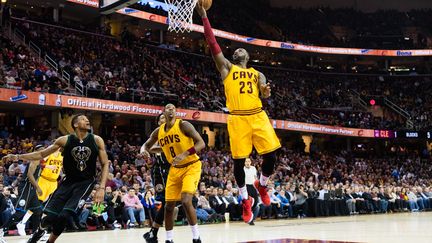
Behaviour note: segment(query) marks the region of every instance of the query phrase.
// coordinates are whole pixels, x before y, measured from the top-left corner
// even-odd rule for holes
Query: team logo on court
[[[83,146],[78,146],[74,148],[73,148],[71,152],[72,155],[77,163],[77,167],[80,171],[84,171],[85,170],[87,166],[86,163],[89,158],[90,158],[91,154],[91,149],[87,147]]]

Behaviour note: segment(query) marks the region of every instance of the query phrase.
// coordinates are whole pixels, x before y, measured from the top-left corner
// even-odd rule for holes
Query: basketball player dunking
[[[233,55],[233,63],[225,58],[217,42],[208,19],[206,11],[199,0],[196,9],[202,19],[204,27],[204,34],[217,67],[222,77],[226,98],[226,104],[230,114],[227,119],[227,124],[230,141],[231,151],[234,162],[234,173],[237,184],[243,200],[243,220],[247,223],[251,222],[253,218],[251,207],[254,203],[252,198],[249,197],[245,183],[245,173],[244,171],[245,159],[248,158],[254,147],[263,158],[262,171],[259,179],[254,184],[258,190],[264,205],[270,205],[270,199],[267,193],[267,185],[268,179],[273,173],[276,160],[276,150],[281,147],[279,140],[269,120],[267,114],[262,110],[261,93],[262,98],[268,98],[271,94],[270,84],[266,82],[265,76],[253,68],[248,68],[249,54],[245,49],[241,48],[236,50]]]
[[[193,238],[193,243],[201,243],[198,227],[196,213],[192,203],[193,196],[196,191],[201,175],[201,161],[196,153],[202,150],[206,146],[200,135],[191,123],[176,118],[176,109],[174,105],[169,104],[165,106],[164,114],[166,119],[166,123],[161,125],[160,127],[153,131],[149,139],[145,142],[143,154],[145,158],[149,157],[154,145],[157,141],[169,163],[172,165],[169,171],[165,192],[165,215],[166,243],[173,243],[173,239],[174,209],[178,201],[181,201],[189,224],[192,230]]]
[[[66,177],[47,203],[41,222],[40,228],[33,234],[27,243],[35,243],[45,234],[45,230],[48,226],[52,226],[52,233],[47,242],[52,243],[57,239],[64,230],[68,219],[76,212],[79,202],[86,199],[90,194],[95,184],[97,166],[96,163],[98,156],[102,166],[102,172],[100,184],[100,189],[96,192],[95,199],[96,204],[104,200],[106,178],[107,180],[109,164],[104,142],[102,138],[89,132],[91,128],[88,118],[85,115],[80,114],[73,116],[71,124],[75,133],[58,138],[54,144],[43,150],[31,153],[20,155],[8,155],[3,158],[3,161],[15,161],[20,159],[34,161],[40,160],[57,151],[63,147],[63,166]]]

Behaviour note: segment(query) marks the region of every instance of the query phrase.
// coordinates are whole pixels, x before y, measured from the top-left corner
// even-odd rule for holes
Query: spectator
[[[280,201],[280,202],[282,209],[283,214],[291,218],[292,216],[293,218],[293,208],[289,201],[291,201],[286,197],[286,193],[285,190],[281,190],[278,194],[277,196]]]
[[[385,194],[385,189],[382,187],[380,187],[378,195],[379,201],[380,201],[380,205],[381,213],[386,213],[388,211],[388,207],[389,203],[387,196]]]
[[[408,199],[409,205],[411,212],[417,212],[421,209],[420,208],[418,204],[418,199],[415,193],[413,188],[410,188],[410,189],[406,195],[407,195]]]
[[[7,187],[5,187],[2,192],[1,198],[0,199],[2,204],[0,205],[0,209],[3,208],[5,209],[1,211],[1,221],[2,225],[6,224],[11,218],[15,211],[14,203],[12,202],[11,195],[11,188]]]
[[[130,222],[129,226],[132,227],[140,226],[144,226],[145,216],[144,208],[137,195],[135,189],[131,188],[130,188],[128,192],[128,194],[123,196],[123,201],[125,205],[125,211],[127,212]],[[139,222],[136,220],[135,215],[139,215]]]
[[[108,223],[112,224],[114,228],[119,228],[122,226],[117,222],[121,222],[121,217],[123,204],[121,200],[122,199],[121,192],[118,190],[112,191],[111,187],[107,186],[105,191],[106,193],[104,200],[107,204],[106,210],[108,218]]]
[[[215,210],[217,214],[222,215],[224,215],[226,211],[226,206],[225,204],[219,196],[218,193],[218,188],[213,188],[211,196],[209,197],[209,201],[212,208],[213,209]]]
[[[352,195],[351,190],[352,189],[348,188],[347,187],[346,192],[344,197],[349,211],[350,215],[357,214],[359,213],[357,212],[356,211],[356,198]]]
[[[156,215],[156,205],[153,188],[151,188],[145,192],[143,199],[141,201],[144,206],[145,210],[145,214],[148,215],[149,223],[148,225],[152,225]],[[163,210],[165,209],[161,209],[159,210]]]
[[[241,219],[242,207],[239,202],[237,198],[233,196],[233,193],[230,193],[229,190],[225,189],[224,192],[223,198],[222,198],[226,206],[226,212],[230,213],[230,220],[236,220],[236,221]]]
[[[307,213],[308,204],[307,203],[308,194],[304,191],[304,187],[303,185],[299,185],[295,190],[295,195],[296,199],[294,207],[295,214],[302,218],[306,217]]]

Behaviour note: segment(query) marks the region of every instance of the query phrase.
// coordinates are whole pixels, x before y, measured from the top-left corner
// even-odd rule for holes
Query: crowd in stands
[[[51,69],[44,65],[42,61],[31,54],[27,47],[13,42],[5,36],[3,31],[0,29],[0,50],[1,48],[0,57],[0,86],[13,89],[20,89],[54,93],[58,94],[62,94],[65,89],[60,80],[56,71]]]
[[[58,62],[59,68],[71,74],[71,80],[62,82],[56,70],[47,67],[36,61],[24,46],[12,43],[7,37],[2,37],[2,68],[0,75],[5,76],[2,87],[19,88],[60,93],[66,91],[68,86],[81,86],[85,95],[92,97],[150,104],[159,104],[163,102],[174,102],[180,107],[221,112],[225,102],[223,88],[218,74],[210,58],[185,52],[151,46],[138,39],[130,37],[122,42],[110,37],[97,35],[55,27],[24,22],[18,22],[19,29],[23,31],[29,39],[41,47],[42,51]],[[255,67],[266,75],[273,85],[274,95],[264,102],[270,117],[276,119],[290,120],[352,127],[386,129],[397,129],[405,127],[405,120],[395,116],[375,117],[354,103],[352,91],[356,91],[366,100],[371,96],[385,97],[408,111],[418,130],[431,128],[429,109],[432,103],[432,99],[425,92],[432,86],[429,77],[418,76],[408,77],[337,75],[262,67]]]
[[[432,170],[430,166],[431,158],[429,151],[412,151],[398,147],[380,153],[368,151],[367,156],[355,152],[341,151],[337,153],[323,152],[313,145],[310,154],[304,153],[304,146],[290,148],[284,147],[278,153],[278,162],[275,174],[271,178],[269,188],[272,204],[264,207],[261,202],[255,211],[255,217],[262,219],[331,216],[376,213],[389,213],[409,211],[413,212],[432,210]],[[157,192],[161,190],[160,185],[154,185],[151,169],[155,159],[144,160],[138,152],[143,140],[128,134],[121,135],[113,132],[111,136],[105,139],[110,165],[104,204],[93,204],[94,191],[81,205],[74,218],[70,219],[68,230],[86,230],[142,227],[149,226],[156,213],[161,208]],[[241,200],[233,173],[233,162],[227,149],[219,145],[212,148],[207,147],[200,155],[203,164],[201,180],[194,199],[194,203],[200,223],[209,223],[227,220],[241,220]],[[1,214],[2,223],[8,220],[14,212],[21,209],[17,205],[17,185],[22,182],[28,161],[17,161],[8,163],[0,167],[0,190],[7,203]],[[30,138],[27,131],[1,125],[0,132],[0,157],[10,153],[24,153],[32,151],[35,145],[41,144],[49,145],[53,137],[36,133]],[[261,157],[254,153],[250,156],[254,165],[260,172]],[[180,209],[176,222],[182,224],[186,222],[185,214]]]

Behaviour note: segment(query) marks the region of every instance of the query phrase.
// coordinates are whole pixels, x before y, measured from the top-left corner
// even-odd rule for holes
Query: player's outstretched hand
[[[264,98],[267,98],[271,96],[271,87],[270,83],[265,83],[267,84],[261,85],[260,89],[261,87],[261,92]]]
[[[199,0],[195,8],[198,13],[202,18],[206,18],[207,16],[207,15],[206,11],[202,5],[200,0]]]
[[[182,153],[178,155],[173,159],[172,165],[175,166],[182,161],[187,157],[187,154],[183,153]]]
[[[100,203],[104,201],[105,191],[103,188],[99,188],[96,193],[95,196],[94,200],[96,203]]]
[[[148,151],[144,150],[141,154],[143,158],[143,159],[148,160],[150,157],[150,153]]]
[[[18,160],[18,156],[14,154],[9,154],[5,156],[4,156],[1,161],[1,164],[4,164],[10,161],[16,161]]]

